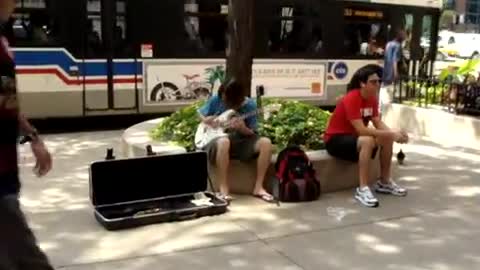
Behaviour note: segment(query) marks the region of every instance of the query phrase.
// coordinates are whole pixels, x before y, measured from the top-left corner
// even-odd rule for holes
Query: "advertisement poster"
[[[252,70],[252,96],[256,95],[255,90],[257,85],[263,85],[265,89],[265,96],[270,97],[280,97],[317,98],[322,99],[326,98],[326,63],[304,63],[306,64],[298,63],[273,62],[271,63],[254,63]]]
[[[169,61],[153,60],[144,62],[144,71],[145,79],[144,83],[145,99],[145,104],[155,104],[167,102],[185,102],[189,101],[194,102],[197,100],[208,98],[211,94],[215,94],[218,90],[221,80],[225,74],[225,60],[205,60]]]

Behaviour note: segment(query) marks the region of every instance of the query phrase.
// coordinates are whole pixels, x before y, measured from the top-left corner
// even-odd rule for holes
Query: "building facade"
[[[463,0],[463,1],[465,5],[465,23],[475,25],[480,25],[480,0]]]

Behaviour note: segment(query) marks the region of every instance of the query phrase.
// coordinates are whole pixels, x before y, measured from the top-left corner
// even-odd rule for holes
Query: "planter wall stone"
[[[357,164],[343,161],[333,158],[324,150],[307,152],[307,153],[313,164],[317,174],[317,177],[321,183],[323,192],[332,192],[355,187],[358,185],[358,168]],[[149,131],[161,122],[163,118],[160,118],[140,123],[131,127],[125,131],[122,137],[123,151],[125,157],[143,157],[146,153],[145,149],[147,145],[152,145],[152,150],[162,155],[185,153],[186,151],[183,147],[177,146],[169,143],[153,141],[149,136]],[[232,193],[237,194],[251,194],[255,185],[256,173],[256,161],[245,163],[235,160],[230,161],[229,176],[229,185]],[[265,182],[265,188],[270,189],[269,181],[274,175],[274,166],[277,157],[274,154]],[[371,171],[372,180],[376,179],[379,173],[378,158],[378,154],[374,162],[372,162]],[[209,170],[211,178],[216,190],[218,190],[218,182],[215,176],[215,167],[210,165]]]
[[[384,121],[391,127],[402,128],[417,136],[423,137],[427,137],[431,140],[443,145],[452,146],[457,146],[480,149],[480,120],[474,117],[458,115],[438,109],[428,108],[423,108],[398,104],[390,104],[385,107],[384,116]]]
[[[359,183],[358,172],[358,165],[355,163],[338,160],[332,157],[324,150],[306,152],[312,162],[316,171],[316,177],[321,182],[322,192],[326,193],[339,191],[356,187]],[[256,161],[246,163],[235,160],[230,162],[228,181],[231,192],[237,194],[251,194],[255,185],[256,175]],[[273,155],[271,165],[268,171],[264,186],[269,190],[271,190],[270,180],[275,176],[274,165],[278,156]],[[371,164],[371,181],[374,181],[379,176],[379,154]],[[216,168],[213,166],[209,166],[209,170],[211,178],[216,190],[218,190],[218,182],[215,176],[215,172]]]

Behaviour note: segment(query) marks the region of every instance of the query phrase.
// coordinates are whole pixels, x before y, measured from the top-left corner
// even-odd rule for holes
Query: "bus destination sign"
[[[384,15],[382,11],[366,10],[357,9],[351,8],[345,8],[344,12],[344,16],[346,17],[355,18],[359,18],[378,19],[383,19]]]

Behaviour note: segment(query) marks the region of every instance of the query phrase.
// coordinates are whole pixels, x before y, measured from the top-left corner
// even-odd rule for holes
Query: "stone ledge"
[[[357,164],[340,160],[333,158],[324,150],[306,152],[312,162],[322,186],[322,191],[327,193],[352,188],[358,186],[358,168]],[[149,136],[149,131],[161,122],[163,118],[160,118],[140,123],[129,128],[125,131],[122,137],[123,150],[125,157],[141,157],[146,155],[145,149],[147,145],[151,145],[153,151],[159,154],[171,154],[186,153],[185,148],[171,144],[153,141]],[[229,168],[229,186],[233,194],[250,194],[253,190],[256,177],[256,161],[245,163],[235,160],[231,160]],[[266,189],[270,189],[270,180],[274,175],[274,165],[278,156],[273,154],[271,165],[267,173],[265,184]],[[374,163],[372,162],[371,173],[373,181],[377,176],[379,168],[378,154]],[[218,190],[214,166],[209,166],[209,170],[211,178],[216,190]]]
[[[151,139],[149,135],[149,131],[159,124],[165,118],[160,118],[139,123],[129,128],[123,133],[122,138],[122,149],[124,157],[141,157],[146,155],[146,146],[151,145],[153,151],[160,155],[163,155],[185,153],[187,152],[185,148],[171,144],[163,142],[158,142]]]
[[[357,163],[348,162],[331,157],[324,149],[317,151],[308,151],[307,155],[313,164],[316,171],[316,178],[321,182],[322,192],[327,193],[339,191],[356,187],[359,183],[358,172],[358,167]],[[248,162],[241,162],[236,160],[232,160],[229,167],[229,171],[228,180],[231,193],[238,194],[251,194],[255,185],[256,173],[256,161]],[[268,171],[264,186],[271,191],[271,186],[270,182],[273,178],[275,174],[274,166],[277,156],[273,155],[271,165]],[[379,175],[379,153],[371,164],[370,173],[371,176],[370,181],[374,181]],[[218,184],[215,175],[215,166],[209,166],[209,171],[215,188],[218,190]]]
[[[474,117],[463,115],[458,115],[440,109],[416,107],[407,105],[397,104],[390,104],[385,106],[384,114],[383,118],[387,125],[392,127],[403,128],[415,136],[425,137],[434,142],[447,146],[457,146],[478,149],[480,148],[480,119]]]

